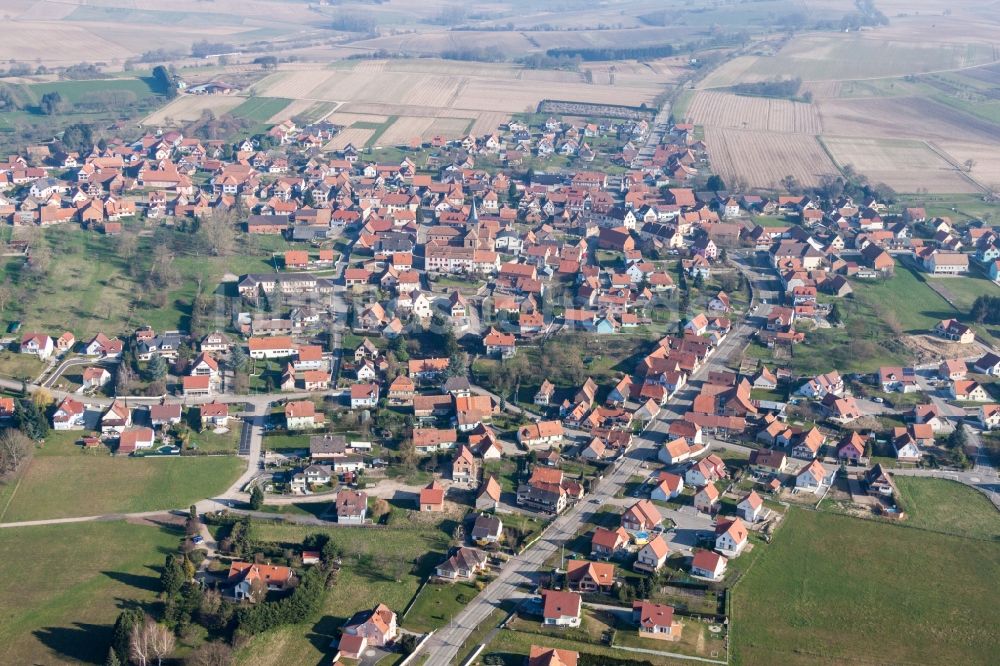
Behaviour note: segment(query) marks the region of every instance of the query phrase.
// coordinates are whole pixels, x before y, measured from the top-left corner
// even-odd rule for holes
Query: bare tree
[[[213,641],[202,645],[192,654],[192,656],[189,661],[194,666],[228,666],[233,662],[232,649],[226,643],[219,641]]]
[[[116,248],[118,255],[128,263],[135,255],[138,248],[138,240],[136,235],[132,233],[124,233],[117,238]]]
[[[141,666],[146,666],[155,658],[157,666],[161,665],[164,657],[174,650],[175,644],[174,634],[166,627],[157,623],[151,618],[147,616],[142,625],[137,625],[133,628],[130,643],[130,658]]]
[[[174,650],[176,642],[174,634],[166,626],[156,623],[151,623],[151,632],[152,636],[151,645],[152,653],[156,658],[158,666],[162,664],[163,659],[170,654]]]
[[[211,215],[202,221],[198,231],[198,238],[203,249],[213,256],[226,256],[232,253],[235,241],[236,212],[231,209],[216,208]]]
[[[26,462],[32,457],[35,447],[34,442],[19,430],[13,429],[6,429],[0,435],[0,475],[16,472]]]

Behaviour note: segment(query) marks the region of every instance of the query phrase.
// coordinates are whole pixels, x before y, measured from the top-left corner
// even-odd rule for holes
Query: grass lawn
[[[988,499],[978,491],[955,481],[927,478],[894,476],[903,508],[908,517],[904,525],[993,541],[1000,540],[1000,514]]]
[[[282,434],[278,435],[270,434],[263,438],[263,449],[270,451],[285,451],[304,450],[308,451],[309,447],[309,442],[311,435],[294,435]]]
[[[967,277],[943,278],[928,278],[928,284],[933,285],[934,289],[944,295],[953,302],[963,315],[967,316],[976,298],[983,295],[996,297],[1000,295],[1000,286],[978,273],[972,273]]]
[[[1000,576],[1000,545],[835,515],[791,508],[775,539],[733,591],[731,635],[735,665],[762,664],[927,663],[929,654],[935,663],[991,664],[1000,649],[1000,635],[994,630],[1000,620],[992,584],[983,584]]]
[[[186,508],[194,501],[213,496],[228,487],[244,469],[245,463],[236,457],[142,458],[134,459],[80,454],[67,456],[56,455],[36,456],[19,481],[0,490],[0,522],[14,522],[54,518]]]
[[[413,605],[402,620],[402,624],[409,630],[422,633],[439,628],[445,625],[470,601],[478,594],[476,587],[468,583],[457,583],[453,584],[428,584],[423,587]]]
[[[424,577],[443,559],[450,542],[450,533],[454,528],[453,521],[435,516],[432,522],[423,522],[423,518],[414,513],[414,521],[401,528],[369,529],[320,528],[316,527],[255,522],[252,535],[255,540],[276,542],[284,544],[300,544],[306,535],[317,533],[327,533],[344,551],[344,565],[340,572],[337,584],[328,592],[321,620],[311,625],[294,625],[255,636],[238,655],[238,663],[252,666],[329,663],[332,653],[328,646],[346,619],[357,611],[370,608],[381,601],[400,614],[412,599]]]
[[[853,286],[857,297],[870,305],[877,312],[891,304],[891,310],[896,316],[905,332],[913,332],[931,330],[940,319],[961,315],[929,286],[925,278],[912,269],[897,262],[894,277],[883,281],[854,281]]]
[[[535,633],[502,628],[491,643],[486,646],[480,657],[492,656],[499,657],[506,666],[519,666],[523,665],[532,645],[571,650],[600,657],[608,657],[620,660],[628,660],[632,657],[641,657],[641,661],[658,666],[690,666],[691,661],[645,654],[631,653],[602,644],[583,642],[554,635],[542,635]],[[591,661],[592,664],[600,661]],[[659,648],[665,650],[670,648]]]
[[[8,351],[2,351],[0,354],[0,376],[11,378],[33,380],[38,377],[45,365],[45,363],[39,360],[36,356],[29,354],[24,354]],[[54,336],[58,338],[58,334]]]
[[[182,532],[177,530],[117,521],[4,529],[0,531],[0,559],[9,565],[0,568],[0,617],[0,664],[104,663],[111,636],[111,628],[124,601],[152,602],[158,588],[159,570],[166,553],[175,549]],[[30,560],[32,566],[23,566],[24,560]]]
[[[236,454],[241,430],[240,422],[236,421],[229,425],[228,432],[218,433],[206,428],[202,433],[191,432],[190,445],[199,451],[206,452]]]

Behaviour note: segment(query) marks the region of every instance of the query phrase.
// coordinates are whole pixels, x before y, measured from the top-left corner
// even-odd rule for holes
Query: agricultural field
[[[773,99],[707,91],[698,91],[684,114],[687,121],[708,127],[730,128],[785,133],[822,134],[822,128],[819,116],[814,105],[782,99]]]
[[[835,174],[837,169],[815,137],[803,134],[787,134],[708,127],[704,129],[713,171],[721,176],[728,185],[743,183],[752,188],[778,189],[782,178],[792,175],[805,187],[819,185],[821,176]]]
[[[142,120],[141,124],[148,126],[156,126],[190,122],[199,118],[207,109],[217,117],[229,112],[246,102],[246,98],[235,96],[213,95],[183,95],[178,97],[165,106],[157,110]]]
[[[0,663],[11,664],[104,663],[112,634],[112,626],[124,602],[134,600],[144,603],[152,603],[159,589],[159,569],[167,552],[175,551],[183,530],[167,525],[115,521],[0,529],[0,559],[9,564],[0,570],[0,596],[3,600],[3,621],[0,625]],[[15,564],[30,559],[32,566]]]
[[[943,158],[925,142],[914,140],[900,140],[835,137],[823,137],[822,141],[839,167],[852,166],[856,171],[865,174],[873,183],[884,183],[898,192],[913,192],[924,190],[933,193],[945,192],[954,193],[980,191],[954,165]]]
[[[1000,621],[992,586],[982,584],[1000,575],[1000,545],[992,543],[826,513],[791,508],[772,545],[761,556],[733,591],[731,638],[733,663],[745,666],[760,664],[925,663],[929,654],[939,663],[991,664],[1000,647],[1000,635],[993,629]]]
[[[274,116],[282,114],[291,102],[291,100],[282,98],[262,97],[252,97],[230,111],[233,116],[239,117],[260,123],[264,123]]]
[[[407,143],[414,135],[426,139],[436,134],[460,136],[471,121],[473,134],[492,131],[512,114],[535,109],[539,101],[546,98],[563,100],[632,105],[652,102],[676,76],[671,67],[639,67],[634,63],[620,63],[613,73],[604,63],[594,63],[592,70],[593,84],[586,83],[582,72],[524,70],[520,66],[483,63],[464,63],[422,59],[418,60],[360,61],[349,66],[324,69],[281,70],[266,77],[253,87],[255,95],[317,102],[342,103],[328,119],[332,122],[345,124],[349,129],[372,129],[358,123],[381,122],[375,118],[400,117],[394,125],[386,129],[379,141],[388,145]]]

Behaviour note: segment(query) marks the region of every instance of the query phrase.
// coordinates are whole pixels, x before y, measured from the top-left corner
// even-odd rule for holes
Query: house
[[[930,425],[933,432],[939,432],[943,430],[945,422],[940,415],[937,406],[933,403],[915,405],[911,416],[914,423]]]
[[[765,366],[761,365],[755,374],[751,376],[751,385],[753,389],[765,390],[770,391],[777,388],[777,380],[774,374]]]
[[[507,333],[503,333],[491,327],[489,331],[483,338],[483,344],[487,355],[493,356],[497,355],[503,358],[508,358],[513,357],[516,351],[514,335]]]
[[[667,472],[661,472],[658,479],[658,482],[652,491],[650,496],[652,500],[663,501],[667,501],[675,498],[683,491],[684,485],[684,480],[682,476]]]
[[[350,388],[350,403],[351,409],[362,409],[373,408],[378,405],[379,397],[379,385],[376,383],[366,383],[364,384],[352,384]]]
[[[48,359],[52,354],[54,350],[54,343],[51,337],[45,334],[37,333],[27,333],[22,336],[19,349],[21,354],[31,354],[36,356],[42,360]]]
[[[501,496],[501,486],[494,476],[490,475],[481,486],[477,493],[475,507],[477,511],[483,511],[487,510],[494,511],[499,507]]]
[[[305,399],[304,401],[295,401],[286,403],[283,411],[286,421],[286,426],[288,430],[296,430],[309,429],[320,426],[324,423],[324,414],[316,411],[314,403]]]
[[[363,636],[349,635],[343,635],[337,645],[337,651],[342,658],[350,659],[361,660],[368,647],[367,639]],[[341,661],[335,661],[334,666],[342,666]]]
[[[578,627],[580,623],[581,604],[582,600],[581,596],[577,592],[554,590],[542,590],[541,593],[543,602],[542,607],[543,624],[551,626]]]
[[[84,429],[85,424],[84,418],[87,407],[84,404],[69,397],[65,397],[59,404],[52,416],[53,429],[58,431]]]
[[[398,632],[396,613],[380,602],[374,609],[355,614],[345,625],[343,631],[346,636],[355,636],[364,637],[370,646],[379,647],[386,646],[394,641]]]
[[[634,600],[632,606],[632,619],[638,626],[638,635],[643,638],[671,641],[679,640],[681,632],[681,623],[674,619],[674,610],[671,606],[656,604],[641,600]]]
[[[182,405],[175,403],[171,404],[152,405],[149,409],[149,415],[150,423],[154,428],[178,424],[181,420],[182,414]]]
[[[621,527],[615,528],[614,530],[602,527],[596,527],[591,542],[591,557],[606,559],[612,559],[624,553],[629,543],[630,538],[628,533]]]
[[[923,259],[923,267],[926,272],[937,275],[959,275],[969,272],[969,256],[963,253],[938,250],[934,250]]]
[[[701,487],[696,493],[693,499],[693,505],[699,511],[711,514],[716,510],[719,502],[720,496],[718,489],[711,482]]]
[[[1000,356],[992,352],[988,352],[974,362],[972,366],[973,371],[980,374],[985,374],[993,376],[1000,376]]]
[[[488,558],[485,552],[473,548],[460,547],[446,560],[435,568],[435,572],[438,577],[449,581],[462,580],[473,580],[480,573],[488,570]]]
[[[479,462],[469,448],[463,444],[458,449],[452,463],[452,478],[454,482],[468,484],[477,481],[479,474]]]
[[[883,366],[878,369],[877,378],[877,383],[883,392],[893,392],[910,393],[919,390],[919,385],[917,381],[915,369],[909,368],[887,366]]]
[[[416,387],[412,379],[405,375],[399,375],[393,380],[389,386],[387,398],[389,405],[404,406],[413,405],[413,399],[416,394]]]
[[[596,562],[584,560],[568,560],[566,566],[566,579],[570,588],[583,592],[609,591],[614,583],[615,577],[615,565],[607,562]]]
[[[564,485],[562,472],[558,470],[536,467],[527,483],[523,483],[518,486],[516,503],[520,506],[525,506],[537,510],[556,514],[560,513],[566,508],[569,498],[567,491]]]
[[[808,460],[815,458],[819,453],[825,442],[825,438],[819,430],[814,426],[807,431],[793,436],[791,453],[793,457]]]
[[[736,508],[738,514],[746,523],[753,523],[757,521],[764,509],[763,499],[752,489],[750,493],[741,499]]]
[[[101,356],[107,358],[116,358],[121,355],[123,348],[123,342],[117,338],[108,338],[104,333],[98,333],[86,346],[84,351],[85,355],[92,356]]]
[[[1000,404],[990,403],[992,404],[981,405],[978,409],[978,419],[984,430],[994,430],[1000,428]]]
[[[548,447],[557,447],[561,445],[564,433],[561,421],[554,420],[533,422],[518,429],[517,436],[518,442],[527,448]]]
[[[285,336],[275,336],[271,337],[251,337],[248,342],[249,356],[254,359],[269,359],[295,356],[298,352],[297,346],[293,342],[291,337]]]
[[[201,426],[203,428],[210,426],[215,427],[228,427],[229,411],[228,403],[214,403],[203,404],[199,406]]]
[[[850,431],[837,443],[837,456],[838,460],[845,461],[855,464],[863,464],[867,462],[866,448],[867,447],[865,438],[855,431]]]
[[[842,378],[836,370],[827,373],[819,375],[811,379],[798,389],[797,394],[813,399],[823,399],[826,395],[831,394],[837,396],[843,395],[844,389],[844,382]]]
[[[579,657],[579,653],[570,650],[531,645],[527,662],[527,666],[577,666]]]
[[[747,528],[739,517],[731,519],[718,519],[715,529],[715,550],[729,558],[738,557],[749,543]]]
[[[885,469],[881,463],[874,466],[865,473],[865,482],[868,494],[876,496],[891,497],[896,493],[896,487],[894,481],[891,476]]]
[[[706,578],[714,581],[721,580],[725,573],[726,567],[728,562],[727,558],[720,554],[709,550],[699,550],[695,552],[691,562],[690,573],[694,576]]]
[[[685,483],[692,486],[703,486],[714,482],[726,476],[726,472],[724,463],[716,454],[712,454],[697,462],[686,470],[685,475]]]
[[[657,534],[639,549],[636,560],[633,566],[636,570],[654,573],[660,570],[665,564],[669,555],[669,549],[667,543],[662,534]]]
[[[678,437],[670,441],[665,443],[663,447],[658,453],[658,459],[669,465],[675,465],[687,459],[691,456],[693,451],[700,450],[700,447],[692,447],[684,437]]]
[[[977,382],[972,380],[961,380],[952,382],[950,389],[951,396],[954,400],[968,402],[988,402],[991,398],[990,394],[986,391],[984,387]]]
[[[365,523],[367,511],[367,495],[363,492],[347,489],[342,489],[337,493],[335,502],[337,522],[339,524],[350,524],[359,525]]]
[[[967,366],[964,360],[960,359],[945,359],[940,364],[938,368],[938,377],[949,381],[962,380],[966,378],[967,372]]]
[[[228,574],[227,583],[232,585],[232,594],[237,600],[260,601],[252,597],[258,583],[269,591],[281,591],[287,589],[295,580],[294,572],[288,567],[246,562],[232,562]]]
[[[646,532],[651,531],[657,528],[662,524],[663,518],[656,506],[649,500],[641,499],[626,510],[621,517],[621,526],[629,532]]]
[[[917,441],[904,430],[904,432],[897,435],[892,442],[897,460],[904,462],[917,462],[922,458],[923,454]]]
[[[540,406],[546,406],[550,405],[555,390],[555,386],[547,380],[544,380],[539,389],[534,396],[533,401],[534,404]]]
[[[422,512],[438,512],[443,511],[445,491],[443,487],[435,480],[420,491],[418,500],[419,502],[419,510]]]
[[[96,390],[107,384],[111,379],[110,373],[103,367],[92,366],[85,368],[82,374],[82,385],[79,391],[87,391]]]
[[[118,400],[114,400],[102,416],[101,421],[101,428],[102,434],[113,437],[119,434],[128,427],[132,425],[132,414],[131,410],[124,401]]]
[[[119,433],[119,443],[115,453],[129,455],[141,449],[149,449],[153,447],[155,434],[153,430],[147,427],[127,427]]]
[[[212,378],[206,375],[186,376],[182,378],[182,392],[185,397],[192,397],[209,396],[212,392]]]
[[[473,528],[470,534],[473,541],[480,545],[485,545],[498,542],[502,539],[503,524],[500,518],[492,515],[484,514],[479,514],[474,521]]]
[[[940,321],[935,325],[934,332],[939,336],[945,339],[962,344],[971,344],[975,339],[975,331],[968,326],[954,319],[945,319]]]
[[[797,491],[807,491],[817,494],[831,483],[832,479],[832,474],[828,472],[818,460],[813,460],[810,464],[803,468],[795,478],[795,487]]]

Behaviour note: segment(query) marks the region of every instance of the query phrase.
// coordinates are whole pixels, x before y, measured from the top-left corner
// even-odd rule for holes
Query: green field
[[[903,476],[894,477],[900,496],[902,507],[908,516],[905,525],[952,534],[995,541],[1000,541],[1000,513],[986,497],[978,491],[955,481]]]
[[[1000,635],[994,630],[1000,621],[992,583],[1000,573],[1000,545],[847,517],[792,508],[773,542],[734,590],[732,605],[733,664],[745,666],[759,664],[908,664],[941,663],[992,664],[1000,648]]]
[[[892,278],[882,281],[856,281],[852,283],[857,298],[871,305],[877,311],[891,303],[891,312],[895,314],[905,332],[922,332],[932,329],[940,319],[961,315],[929,286],[925,277],[914,270],[897,262],[895,273]]]
[[[172,529],[117,521],[5,529],[0,530],[0,560],[6,564],[0,570],[0,664],[104,663],[111,638],[111,629],[122,604],[132,601],[151,602],[159,588],[159,571],[166,553],[175,549],[182,532]]]
[[[124,458],[78,452],[74,455],[40,455],[35,457],[17,482],[0,486],[0,522],[14,522],[67,517],[139,512],[185,508],[195,501],[211,497],[224,490],[236,479],[245,467],[245,463],[234,456],[151,458]]]
[[[437,629],[445,625],[470,601],[477,596],[478,592],[474,585],[466,583],[455,583],[453,584],[429,584],[424,586],[406,615],[402,620],[402,624],[409,630],[421,633]]]
[[[300,544],[307,534],[327,533],[344,552],[344,565],[340,572],[337,584],[328,592],[322,618],[312,625],[292,625],[254,637],[238,655],[238,663],[253,666],[280,666],[286,664],[309,664],[328,663],[332,653],[329,647],[331,640],[338,636],[341,625],[353,613],[383,602],[398,613],[402,613],[416,593],[423,578],[445,558],[454,524],[453,520],[434,517],[434,522],[407,522],[405,527],[380,529],[322,528],[284,524],[255,523],[252,534],[255,540],[276,542],[289,545]]]
[[[290,99],[281,98],[259,97],[251,97],[245,102],[241,104],[230,112],[233,116],[244,118],[260,123],[266,123],[271,117],[280,112],[291,103]]]
[[[945,278],[938,278],[928,277],[928,284],[933,286],[934,290],[947,297],[959,310],[964,315],[968,315],[973,303],[978,296],[984,295],[996,297],[1000,295],[1000,286],[978,273],[972,273],[967,277]]]
[[[70,227],[45,231],[53,258],[45,275],[30,272],[21,258],[10,258],[0,261],[0,281],[10,280],[16,295],[3,314],[6,321],[20,320],[25,331],[36,330],[56,335],[68,327],[79,339],[88,339],[101,330],[109,335],[129,334],[137,325],[148,324],[159,330],[188,330],[191,304],[200,282],[205,293],[213,292],[226,272],[238,274],[271,270],[268,263],[270,253],[242,243],[237,244],[240,255],[224,257],[209,257],[199,254],[189,234],[162,229],[150,236],[140,237],[135,257],[129,262],[118,256],[116,239]],[[152,248],[158,244],[174,247],[177,278],[166,293],[165,303],[158,304],[150,291],[141,288],[152,254]],[[217,325],[224,327],[229,318],[221,313]],[[129,263],[140,267],[130,274]],[[126,222],[127,227],[137,223]]]

